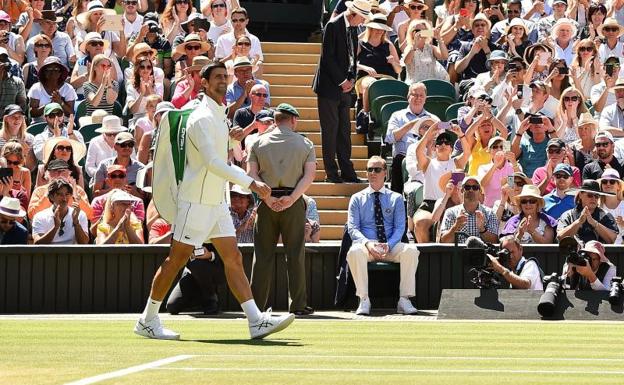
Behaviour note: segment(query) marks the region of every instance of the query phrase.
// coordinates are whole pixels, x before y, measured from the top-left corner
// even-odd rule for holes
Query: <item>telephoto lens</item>
[[[611,287],[608,300],[612,306],[616,306],[622,303],[622,277],[613,277],[611,281]]]
[[[537,309],[539,314],[543,317],[551,317],[554,313],[558,296],[561,290],[561,283],[559,277],[555,272],[550,275],[544,277],[543,281],[546,285],[546,289],[540,298],[539,303]]]

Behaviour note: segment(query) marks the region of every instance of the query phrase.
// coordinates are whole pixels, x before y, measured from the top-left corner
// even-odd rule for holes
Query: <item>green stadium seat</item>
[[[379,128],[379,133],[382,138],[382,142],[386,134],[388,121],[392,114],[397,111],[405,108],[409,105],[407,101],[396,101],[385,104],[381,109],[381,118]]]
[[[455,103],[454,99],[444,96],[427,96],[425,104],[425,109],[429,112],[437,116],[440,120],[444,121],[446,118],[446,111],[448,107]]]
[[[41,123],[36,123],[32,124],[28,127],[27,128],[27,132],[33,135],[34,136],[43,132],[47,125],[47,122],[39,122]]]
[[[450,83],[446,81],[437,79],[429,79],[423,81],[427,89],[427,96],[445,96],[451,99],[455,102],[457,101],[457,94],[454,86]]]
[[[95,123],[93,124],[89,124],[82,127],[79,131],[83,137],[84,138],[84,142],[87,146],[93,138],[99,135],[100,134],[94,131],[102,126],[100,125],[102,124]]]
[[[377,97],[385,95],[394,95],[403,96],[406,100],[409,87],[407,84],[401,81],[393,79],[381,79],[371,84],[371,85],[368,89],[368,97],[369,105],[372,105],[372,103]]]
[[[374,122],[379,122],[381,119],[381,108],[386,104],[390,102],[397,101],[401,101],[399,100],[405,101],[406,99],[405,97],[398,95],[382,95],[373,100],[372,105],[371,103],[370,109],[371,117]]]
[[[457,119],[458,112],[459,108],[465,105],[465,103],[463,102],[458,102],[460,103],[455,103],[449,106],[446,110],[445,115],[445,119],[446,121],[450,121],[456,119]]]

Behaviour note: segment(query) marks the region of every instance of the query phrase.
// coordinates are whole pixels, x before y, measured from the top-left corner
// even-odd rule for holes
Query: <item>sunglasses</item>
[[[104,46],[104,42],[102,41],[92,41],[87,44],[90,46],[95,47],[99,46],[103,47]]]
[[[554,149],[552,148],[550,148],[547,150],[548,154],[560,154],[562,150],[558,148]]]
[[[369,167],[366,169],[368,173],[376,173],[376,174],[380,173],[385,170],[383,167]]]
[[[151,69],[154,67],[146,65],[142,65],[138,67],[140,68],[138,69]]]
[[[564,102],[569,102],[571,101],[576,102],[580,100],[581,99],[577,96],[566,96],[564,97],[563,98]]]
[[[65,115],[64,114],[62,111],[56,111],[58,112],[53,112],[47,115],[47,117],[53,118],[57,117],[61,117]]]
[[[567,179],[571,176],[567,174],[556,174],[553,176],[557,179]]]
[[[134,142],[126,142],[117,145],[121,148],[134,148],[135,144]]]
[[[14,220],[10,220],[0,219],[0,224],[11,225],[13,225],[17,222]]]
[[[57,67],[50,67],[45,69],[45,72],[52,73],[56,73],[61,72],[61,69]]]
[[[408,7],[412,10],[420,10],[424,9],[424,6],[422,5],[411,5]]]
[[[502,150],[503,148],[503,146],[501,145],[495,145],[497,146],[492,146],[491,149],[496,150]]]
[[[112,179],[124,179],[126,176],[126,174],[120,173],[114,173],[108,176]]]
[[[514,183],[516,187],[521,188],[525,185],[526,185],[526,182],[522,180],[515,180]]]
[[[487,27],[487,24],[485,23],[473,23],[473,27],[478,28],[483,28]]]
[[[111,68],[112,66],[111,64],[107,64],[103,63],[105,64],[100,64],[101,67],[106,68]]]
[[[609,179],[610,180],[603,180],[605,179],[601,180],[601,184],[604,184],[615,185],[619,182],[617,180],[613,180]]]
[[[602,147],[606,148],[607,147],[610,145],[610,142],[601,142],[599,143],[595,143],[595,147],[599,148]]]
[[[139,3],[136,1],[125,1],[125,4],[128,5],[136,5]]]
[[[67,146],[59,145],[55,147],[56,150],[61,151],[71,152],[72,151],[72,147],[71,146]]]
[[[509,9],[508,8],[507,13],[512,14],[519,14],[522,12],[519,10],[515,10]]]
[[[243,18],[240,18],[236,19],[232,19],[231,21],[234,23],[241,23],[245,21],[247,19]]]
[[[37,48],[49,48],[52,46],[48,44],[35,44],[34,47]]]
[[[480,185],[464,185],[463,188],[464,191],[471,191],[469,190],[478,191],[480,190]]]
[[[579,47],[579,52],[593,52],[593,47],[589,46],[581,46],[583,47]]]
[[[619,27],[605,27],[602,29],[606,32],[617,32],[619,31]]]
[[[175,3],[176,4],[188,4],[189,2],[189,0],[176,0]]]
[[[19,166],[21,163],[21,161],[14,161],[6,160],[7,165],[10,166]]]
[[[199,50],[201,49],[201,45],[187,45],[186,47],[185,45],[185,50],[189,51],[192,50]]]
[[[268,94],[264,93],[253,93],[252,95],[264,98],[268,98],[269,96]]]
[[[585,192],[585,194],[587,198],[591,198],[598,199],[599,197],[599,195],[594,193],[589,193]]]
[[[221,8],[226,8],[226,4],[224,3],[221,3],[217,4],[212,4],[211,7],[212,9]]]
[[[441,141],[436,141],[435,145],[437,146],[448,145],[446,146],[451,146],[451,142],[449,141],[443,140],[439,140]]]
[[[240,46],[251,46],[251,43],[247,42],[238,42],[237,45]]]
[[[523,199],[519,201],[521,202],[519,203],[524,204],[535,204],[537,203],[537,199]]]

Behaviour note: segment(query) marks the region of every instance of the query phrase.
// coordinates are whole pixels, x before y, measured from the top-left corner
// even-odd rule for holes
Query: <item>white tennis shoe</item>
[[[407,315],[414,315],[418,313],[418,310],[414,307],[412,303],[408,298],[402,297],[398,300],[397,307],[397,313]]]
[[[260,339],[284,329],[290,325],[295,320],[295,315],[291,313],[280,316],[272,316],[272,309],[270,308],[265,312],[263,313],[259,320],[253,323],[249,323],[249,330],[252,339]]]
[[[154,318],[149,321],[145,321],[144,319],[140,318],[135,325],[134,329],[134,333],[142,336],[155,339],[172,340],[177,340],[181,337],[179,334],[173,331],[163,327],[163,326],[157,314]]]

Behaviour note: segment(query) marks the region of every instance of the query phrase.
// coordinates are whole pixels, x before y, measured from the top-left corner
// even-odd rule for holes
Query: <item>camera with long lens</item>
[[[612,278],[611,282],[611,286],[609,294],[608,300],[611,305],[616,306],[622,304],[622,292],[624,287],[622,283],[623,281],[622,277],[616,277],[618,276]]]
[[[559,249],[560,253],[566,257],[566,263],[569,265],[583,266],[587,266],[591,259],[590,255],[584,251],[578,251],[579,245],[578,241],[573,237],[566,237],[560,240]]]
[[[488,289],[493,288],[500,288],[505,286],[506,282],[503,277],[492,269],[490,260],[488,254],[497,259],[501,265],[506,266],[509,264],[510,256],[509,250],[501,248],[495,245],[484,242],[478,237],[471,236],[467,239],[464,251],[464,257],[471,267],[469,271],[471,275],[470,281],[475,287]]]
[[[541,295],[537,309],[539,314],[544,317],[551,317],[554,313],[559,295],[563,290],[563,279],[557,273],[553,273],[544,277],[543,281],[545,289],[544,293]]]

